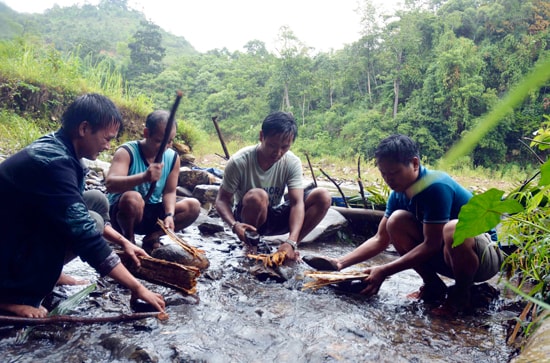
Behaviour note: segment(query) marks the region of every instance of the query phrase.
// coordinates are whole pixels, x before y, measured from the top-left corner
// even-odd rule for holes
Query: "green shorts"
[[[479,260],[479,266],[474,277],[474,282],[483,282],[495,276],[500,270],[503,260],[502,254],[496,242],[491,239],[491,235],[488,233],[478,235],[474,238],[475,244],[475,250]],[[437,273],[454,279],[454,276],[451,267],[445,263],[442,250],[436,257],[429,261],[429,265],[434,268]]]

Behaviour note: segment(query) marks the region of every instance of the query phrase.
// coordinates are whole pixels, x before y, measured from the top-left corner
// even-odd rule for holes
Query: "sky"
[[[350,44],[359,39],[361,35],[360,16],[357,11],[359,0],[176,0],[128,0],[128,7],[141,11],[148,19],[170,33],[184,37],[199,52],[225,47],[230,51],[243,51],[243,46],[249,41],[257,39],[264,42],[269,50],[274,50],[276,38],[282,26],[288,26],[297,38],[307,46],[312,47],[318,52],[326,52],[343,48],[345,44]],[[97,4],[100,0],[0,0],[14,10],[21,13],[41,13],[57,4],[61,7],[77,4]],[[400,0],[375,0],[386,5]]]

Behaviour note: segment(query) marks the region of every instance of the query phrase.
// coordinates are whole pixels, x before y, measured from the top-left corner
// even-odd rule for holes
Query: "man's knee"
[[[198,199],[194,198],[187,198],[177,202],[177,205],[180,205],[182,210],[186,215],[193,216],[197,217],[200,213],[201,207],[200,201]]]
[[[109,203],[107,198],[104,193],[98,190],[88,190],[82,194],[84,202],[89,210],[94,211],[102,215],[108,213],[109,207]]]
[[[414,220],[414,215],[406,210],[395,210],[388,218],[386,224],[386,229],[388,232],[399,231],[403,231],[416,224]]]
[[[141,196],[138,192],[130,191],[123,194],[118,201],[118,211],[128,215],[129,214],[138,214],[137,211],[143,211],[145,204]]]
[[[269,202],[269,197],[266,191],[260,188],[255,188],[250,190],[246,193],[242,199],[241,203],[242,203],[243,207],[255,206],[259,206],[263,205],[267,206]]]
[[[325,211],[329,208],[332,202],[331,196],[328,190],[323,188],[314,188],[309,194],[306,199],[306,208],[310,208],[310,207],[314,206],[320,210]]]

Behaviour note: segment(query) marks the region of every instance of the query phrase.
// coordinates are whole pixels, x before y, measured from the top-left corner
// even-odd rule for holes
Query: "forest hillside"
[[[423,157],[428,164],[437,161],[462,137],[535,66],[548,56],[550,35],[550,2],[542,0],[487,0],[407,1],[405,7],[392,14],[378,14],[371,0],[361,1],[363,35],[350,45],[327,53],[315,53],[287,27],[280,27],[278,52],[268,52],[264,43],[254,39],[253,31],[243,51],[229,52],[226,48],[199,53],[182,37],[175,37],[147,20],[144,14],[128,8],[126,0],[103,0],[96,6],[88,5],[52,8],[43,14],[18,14],[0,3],[0,32],[5,50],[1,55],[3,63],[26,60],[25,49],[41,49],[32,56],[40,57],[54,69],[61,69],[60,62],[72,61],[71,71],[84,78],[94,73],[95,83],[101,87],[115,79],[121,98],[142,99],[143,110],[134,113],[138,116],[155,108],[169,108],[177,89],[184,93],[178,116],[183,120],[188,134],[181,136],[192,145],[201,133],[216,135],[211,117],[216,117],[227,140],[241,144],[256,141],[261,120],[270,112],[278,110],[293,112],[299,123],[299,137],[294,147],[296,152],[316,157],[330,155],[354,160],[358,155],[369,160],[379,139],[396,132],[410,135],[420,144]],[[537,163],[524,140],[547,121],[545,115],[550,104],[548,82],[515,109],[510,111],[461,163],[468,166],[504,169]],[[1,108],[24,116],[28,107],[38,107],[38,114],[55,110],[69,98],[88,89],[76,85],[52,87],[44,82],[28,78],[28,73],[0,68]],[[34,106],[26,103],[46,88],[49,94],[68,94],[48,104],[41,98]]]

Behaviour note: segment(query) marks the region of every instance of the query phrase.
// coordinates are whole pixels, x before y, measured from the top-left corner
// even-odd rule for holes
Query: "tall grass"
[[[48,90],[51,95],[67,95],[72,96],[92,92],[103,94],[115,102],[119,108],[144,119],[147,114],[153,110],[153,104],[150,98],[127,87],[120,70],[107,59],[94,60],[92,56],[81,56],[78,49],[66,54],[60,53],[51,46],[34,43],[30,40],[21,38],[13,41],[0,41],[0,85],[16,96],[22,87],[27,91],[38,92],[43,89]],[[26,119],[24,114],[17,116],[11,111],[1,111],[0,118],[0,129],[2,136],[0,147],[4,153],[12,153],[25,146],[31,141],[42,134],[51,131],[59,126],[48,119],[50,115],[44,114],[42,121],[31,118]],[[52,103],[61,102],[57,99],[51,98],[47,102]],[[10,104],[3,104],[0,108],[9,108]]]
[[[19,116],[5,110],[0,110],[0,134],[2,137],[0,140],[0,149],[3,154],[8,155],[12,154],[23,148],[39,137],[43,135],[47,130],[42,129],[34,123],[30,122]]]

